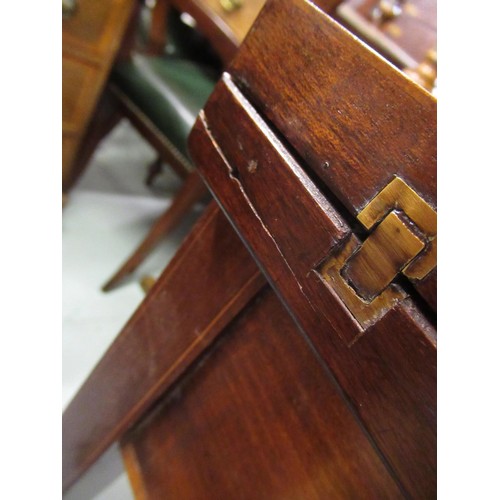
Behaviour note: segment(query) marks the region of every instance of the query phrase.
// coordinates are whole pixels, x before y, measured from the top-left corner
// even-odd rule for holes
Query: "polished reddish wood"
[[[262,287],[262,277],[221,216],[214,208],[191,235],[87,383],[65,415],[65,480],[71,482],[112,442],[133,426],[124,443],[126,461],[139,498],[206,498],[213,491],[216,498],[284,498],[434,498],[436,493],[436,333],[432,315],[411,285],[402,278],[393,285],[403,296],[368,323],[360,324],[322,273],[322,264],[354,236],[361,241],[368,233],[356,222],[357,213],[397,174],[435,208],[435,154],[427,150],[435,144],[435,100],[377,57],[312,5],[300,0],[269,0],[226,76],[221,80],[191,134],[191,153],[212,192],[272,286],[277,299],[268,291],[249,304]],[[432,282],[421,281],[422,289],[432,291]]]
[[[297,498],[303,499],[348,498],[403,498],[403,494],[351,411],[348,403],[312,351],[275,295],[268,288],[229,326],[200,364],[187,373],[154,410],[121,442],[136,498],[215,499],[235,498],[252,499]]]
[[[355,216],[398,174],[434,209],[437,205],[436,182],[436,141],[437,107],[436,99],[371,51],[329,17],[320,13],[307,2],[291,2],[284,9],[270,4],[252,29],[264,35],[249,36],[229,70],[232,78],[259,112],[280,131],[312,172],[323,181],[330,192],[350,215]],[[427,303],[434,303],[431,294],[419,287]],[[430,286],[435,288],[437,282],[431,278]],[[291,17],[302,21],[290,24]],[[308,78],[297,78],[305,73]]]
[[[193,135],[198,145],[193,157],[217,198],[291,312],[307,333],[355,405],[361,418],[408,490],[418,498],[435,492],[436,400],[436,373],[435,332],[432,325],[409,298],[400,303],[366,330],[360,326],[337,295],[328,287],[317,271],[321,261],[349,233],[349,226],[300,170],[297,164],[288,165],[277,154],[286,150],[278,145],[265,144],[266,136],[250,132],[241,114],[237,114],[234,108],[227,108],[232,120],[240,124],[242,133],[232,130],[231,138],[225,137],[215,144],[210,141],[210,137],[197,126]],[[209,122],[210,131],[215,133],[220,122]],[[248,167],[253,160],[257,166],[256,171]],[[221,157],[220,150],[229,156]]]
[[[220,332],[264,284],[264,280],[252,259],[218,208],[212,204],[148,294],[147,299],[134,314],[63,414],[63,485],[66,490],[99,456],[133,424],[138,420],[151,405],[211,343]]]
[[[383,5],[391,6],[391,2],[381,0],[345,0],[340,6],[338,13],[339,20],[351,31],[359,36],[400,68],[413,67],[424,60],[427,52],[436,47],[437,39],[437,0],[402,0],[394,3],[399,13],[393,17],[380,15],[383,10]]]
[[[353,233],[365,237],[354,216],[396,175],[413,187],[431,207],[435,207],[436,158],[435,153],[435,99],[354,39],[350,34],[307,2],[272,0],[267,3],[231,67],[210,98],[191,135],[191,155],[210,188],[294,318],[303,329],[355,407],[359,417],[403,486],[406,495],[417,498],[431,498],[436,492],[436,334],[431,312],[407,282],[401,281],[404,297],[366,325],[361,325],[320,272],[323,261],[341,248]],[[426,300],[435,295],[435,273],[418,290]],[[291,27],[289,18],[301,19]]]
[[[306,2],[290,1],[286,7],[273,1],[266,5],[266,16],[260,16],[252,31],[263,34],[248,37],[229,71],[232,77],[259,112],[272,123],[351,214],[356,215],[397,174],[406,180],[431,206],[436,207],[436,100],[380,57],[369,50],[341,26]]]
[[[425,297],[427,304],[431,307],[433,311],[437,312],[437,269],[433,269],[425,278],[414,284],[415,287],[421,296]]]

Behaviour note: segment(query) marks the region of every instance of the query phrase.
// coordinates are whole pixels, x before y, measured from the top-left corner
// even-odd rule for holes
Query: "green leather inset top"
[[[134,54],[129,61],[121,62],[114,67],[112,75],[112,80],[141,110],[176,147],[188,158],[187,139],[193,125],[199,112],[203,107],[214,87],[217,78],[209,70],[188,60],[169,57],[153,57]]]

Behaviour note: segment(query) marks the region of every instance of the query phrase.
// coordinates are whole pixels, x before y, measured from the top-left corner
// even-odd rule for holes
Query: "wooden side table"
[[[71,186],[75,178],[74,163],[81,142],[109,74],[111,67],[120,47],[136,4],[136,0],[76,0],[64,11],[62,27],[62,88],[63,127],[62,136],[62,181],[63,191],[67,191]]]

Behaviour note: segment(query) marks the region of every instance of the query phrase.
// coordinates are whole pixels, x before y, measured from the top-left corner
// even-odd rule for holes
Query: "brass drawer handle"
[[[374,7],[371,13],[372,20],[378,24],[381,24],[385,22],[390,21],[398,17],[402,12],[402,4],[405,0],[379,0],[378,4]]]
[[[219,0],[219,2],[224,11],[228,13],[232,12],[236,10],[237,10],[243,6],[243,0]]]

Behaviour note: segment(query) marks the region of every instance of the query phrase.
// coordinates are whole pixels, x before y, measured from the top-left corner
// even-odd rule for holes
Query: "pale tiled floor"
[[[142,238],[152,223],[166,208],[181,183],[167,167],[155,184],[159,187],[153,192],[146,188],[143,182],[147,166],[156,154],[124,120],[101,145],[84,174],[71,192],[69,201],[63,211],[63,305],[63,380],[62,405],[64,410],[92,369],[144,297],[138,281],[145,274],[159,275],[199,214],[201,207],[185,220],[182,225],[163,242],[124,285],[105,295],[100,288]],[[127,478],[123,473],[118,452],[113,448],[91,469],[90,474],[65,496],[68,500],[126,500],[132,497]]]

